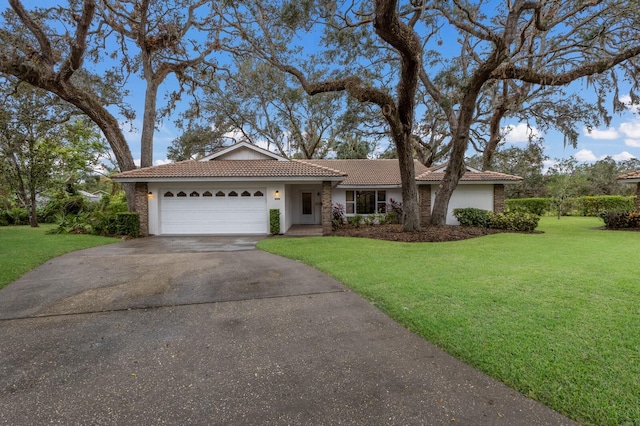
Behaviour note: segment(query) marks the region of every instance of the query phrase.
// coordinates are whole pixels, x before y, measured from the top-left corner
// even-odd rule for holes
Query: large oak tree
[[[410,231],[419,229],[412,148],[419,136],[414,120],[419,83],[443,115],[451,137],[448,168],[437,193],[431,217],[431,224],[445,224],[448,202],[465,169],[465,155],[469,147],[473,128],[478,122],[477,110],[484,97],[500,112],[487,122],[495,135],[501,121],[511,109],[509,103],[520,104],[524,98],[540,88],[563,87],[579,79],[596,77],[613,68],[628,66],[630,79],[635,79],[635,61],[640,52],[640,28],[637,8],[628,2],[619,0],[571,1],[567,2],[514,0],[498,2],[456,0],[449,2],[377,0],[364,3],[317,1],[274,3],[262,2],[258,5],[243,5],[236,9],[237,36],[247,41],[246,52],[257,54],[279,69],[294,76],[310,95],[335,91],[345,92],[359,101],[378,105],[398,154],[407,216],[404,229]],[[304,47],[291,45],[290,40],[304,37],[318,40],[318,51],[303,55]],[[444,67],[457,68],[456,78],[439,78]],[[488,154],[492,152],[497,139],[491,137]],[[562,94],[551,92],[548,99]]]

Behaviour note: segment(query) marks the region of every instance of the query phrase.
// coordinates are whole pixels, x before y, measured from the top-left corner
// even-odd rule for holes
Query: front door
[[[301,192],[301,224],[314,224],[315,222],[314,211],[313,192]]]

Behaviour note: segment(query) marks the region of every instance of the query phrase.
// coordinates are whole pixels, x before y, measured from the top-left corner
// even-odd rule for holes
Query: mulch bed
[[[368,238],[393,241],[410,242],[442,242],[463,240],[493,234],[504,232],[503,230],[491,229],[477,227],[457,226],[448,225],[442,226],[432,226],[426,227],[420,232],[402,232],[402,225],[374,225],[372,226],[362,226],[358,228],[350,226],[346,226],[340,229],[333,231],[331,235]]]

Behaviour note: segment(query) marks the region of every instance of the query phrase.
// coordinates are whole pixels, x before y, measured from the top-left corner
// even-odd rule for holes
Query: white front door
[[[315,224],[315,219],[314,210],[315,212],[314,203],[314,199],[313,192],[309,191],[301,191],[301,204],[300,202],[301,209],[301,224]]]

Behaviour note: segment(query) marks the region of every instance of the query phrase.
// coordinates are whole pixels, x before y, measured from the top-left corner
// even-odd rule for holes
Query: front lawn
[[[17,279],[24,274],[54,257],[70,252],[95,246],[108,244],[119,241],[118,239],[88,235],[49,235],[45,234],[46,230],[51,229],[53,225],[43,225],[37,228],[32,228],[28,226],[18,226],[0,227],[0,289]]]
[[[640,232],[601,231],[602,220],[594,218],[545,218],[541,220],[539,229],[545,234],[498,234],[462,241],[442,243],[402,243],[345,237],[275,238],[260,241],[258,248],[302,261],[323,271],[349,286],[406,327],[459,358],[525,394],[578,421],[587,424],[640,424],[640,278],[639,271]]]

